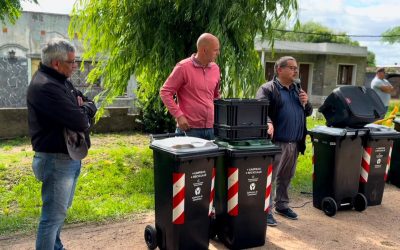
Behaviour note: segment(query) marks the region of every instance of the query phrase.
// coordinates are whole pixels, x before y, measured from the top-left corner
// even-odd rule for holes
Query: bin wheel
[[[149,249],[155,249],[157,246],[157,233],[156,229],[152,226],[151,225],[147,225],[145,229],[144,234],[145,241]]]
[[[323,198],[321,206],[323,211],[326,215],[331,217],[335,215],[338,209],[337,203],[336,202],[333,198],[329,197],[324,197],[326,198]]]
[[[367,199],[364,194],[360,193],[356,193],[358,194],[355,196],[353,201],[354,207],[355,210],[360,212],[365,210],[367,207],[368,203]]]

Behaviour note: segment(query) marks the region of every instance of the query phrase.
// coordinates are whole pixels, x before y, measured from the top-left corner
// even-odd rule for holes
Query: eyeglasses
[[[78,62],[74,59],[75,60],[66,60],[63,62],[70,64],[74,64]]]
[[[293,71],[298,71],[298,67],[294,66],[285,66],[285,68],[288,68]]]

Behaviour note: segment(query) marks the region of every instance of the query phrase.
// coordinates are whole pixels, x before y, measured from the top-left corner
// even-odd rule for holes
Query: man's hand
[[[82,106],[84,102],[81,96],[77,96],[77,101],[79,106]]]
[[[270,134],[270,138],[273,138],[274,131],[274,127],[272,123],[270,122],[266,123],[268,124],[268,129],[267,132],[269,136]]]
[[[307,93],[303,90],[300,90],[299,95],[299,99],[302,105],[304,106],[306,105],[308,101],[308,97]]]
[[[176,119],[178,124],[178,126],[181,130],[186,131],[190,129],[190,127],[186,118],[183,114],[182,116],[181,116]]]

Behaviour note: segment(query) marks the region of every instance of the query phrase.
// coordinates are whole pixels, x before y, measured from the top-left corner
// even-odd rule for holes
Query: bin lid
[[[318,133],[325,134],[333,136],[343,136],[364,135],[366,132],[366,130],[361,129],[341,128],[332,127],[322,126],[316,126],[309,132],[314,133]]]
[[[198,152],[214,150],[218,150],[218,146],[211,141],[200,138],[187,136],[182,136],[180,137],[172,137],[158,140],[154,140],[151,144],[151,146],[157,147],[164,150],[177,153],[187,153],[194,152],[192,153]]]
[[[400,133],[395,130],[394,129],[383,125],[375,124],[368,124],[364,127],[369,129],[369,136],[375,138],[386,138],[391,139],[400,138]]]

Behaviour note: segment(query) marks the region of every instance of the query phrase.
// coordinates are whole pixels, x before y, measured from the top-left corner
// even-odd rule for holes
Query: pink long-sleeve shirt
[[[212,62],[205,67],[202,66],[194,59],[195,53],[192,56],[181,61],[177,64],[168,78],[160,90],[160,95],[163,102],[173,117],[178,118],[184,114],[191,128],[213,128],[214,118],[214,99],[219,98],[220,96],[219,88],[220,76],[220,71],[218,65]],[[177,97],[177,103],[175,102],[173,97],[176,93]]]

